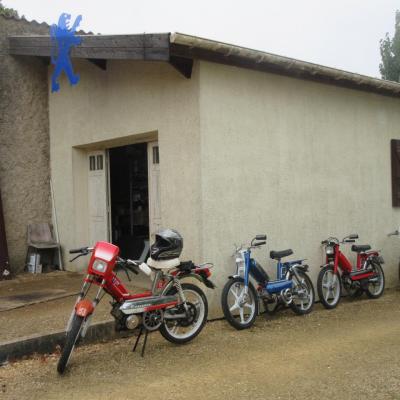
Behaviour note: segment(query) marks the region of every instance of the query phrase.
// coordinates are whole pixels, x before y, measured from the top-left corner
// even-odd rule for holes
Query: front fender
[[[75,314],[84,318],[85,318],[92,314],[94,310],[94,306],[93,306],[92,302],[86,299],[84,299],[80,301],[75,305]]]

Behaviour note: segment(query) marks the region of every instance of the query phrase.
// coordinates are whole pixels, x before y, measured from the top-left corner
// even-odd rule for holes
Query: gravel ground
[[[314,312],[304,317],[295,316],[289,310],[272,317],[259,316],[253,329],[237,332],[224,321],[210,322],[197,339],[185,346],[176,346],[167,342],[157,333],[150,335],[145,358],[141,359],[140,354],[131,352],[133,338],[78,348],[73,355],[68,373],[62,377],[58,376],[55,369],[58,355],[40,357],[9,364],[0,368],[0,399],[110,399],[237,399],[353,399],[400,399],[400,291],[390,290],[379,300],[362,299],[351,301],[344,299],[336,310],[328,311],[316,304]]]

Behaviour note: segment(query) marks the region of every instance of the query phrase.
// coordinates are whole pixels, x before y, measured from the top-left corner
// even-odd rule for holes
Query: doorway
[[[145,246],[145,241],[149,240],[150,225],[149,222],[149,184],[148,161],[148,143],[140,143],[138,144],[128,145],[109,149],[109,177],[111,216],[110,221],[110,230],[112,242],[120,247],[120,253],[122,258],[138,259],[142,253]]]

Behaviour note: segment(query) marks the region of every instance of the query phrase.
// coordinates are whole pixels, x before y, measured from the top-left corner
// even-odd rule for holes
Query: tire
[[[252,303],[250,316],[247,320],[243,321],[244,311],[242,317],[241,312],[246,307],[240,307],[236,301],[234,305],[230,304],[229,299],[231,292],[233,296],[233,300],[237,300],[240,295],[238,291],[240,287],[241,292],[244,288],[244,279],[237,277],[237,278],[233,278],[228,281],[223,288],[221,300],[223,313],[226,319],[235,329],[240,330],[249,328],[253,325],[258,314],[259,307],[258,300],[258,296],[256,291],[253,285],[249,281],[248,288],[249,289],[248,293],[251,299]],[[235,305],[239,311],[239,315],[236,315],[232,314],[232,309]],[[232,289],[236,286],[237,288],[236,295]],[[237,317],[239,316],[239,320]]]
[[[74,316],[72,322],[70,331],[67,334],[65,343],[57,366],[57,370],[59,374],[63,374],[66,368],[73,350],[76,343],[80,335],[81,329],[85,318],[75,315]]]
[[[377,291],[375,291],[371,290],[371,285],[376,286],[371,283],[369,284],[367,289],[365,291],[368,297],[374,299],[381,297],[384,291],[385,285],[385,278],[383,270],[380,264],[378,263],[374,263],[374,261],[371,265],[372,267],[378,275],[380,280],[379,287]]]
[[[299,315],[303,315],[307,314],[311,312],[313,308],[315,298],[315,294],[313,285],[311,280],[305,272],[297,270],[297,274],[300,276],[303,281],[301,284],[303,290],[307,290],[308,302],[306,306],[304,306],[304,302],[301,302],[301,304],[297,304],[295,301],[296,297],[294,295],[291,304],[290,302],[290,307],[294,313]],[[296,281],[300,287],[300,282],[297,282],[297,278],[296,275],[292,275],[292,280]],[[300,298],[297,299],[301,301]]]
[[[318,276],[317,287],[319,299],[323,305],[326,309],[334,309],[338,304],[340,300],[341,294],[341,279],[338,273],[334,274],[334,267],[330,265],[326,265],[328,266],[323,267],[320,272]],[[326,278],[330,275],[335,276],[337,280],[335,287],[337,288],[337,292],[335,292],[334,298],[330,302],[328,298],[330,297],[326,298],[326,294],[323,290],[326,283]],[[329,291],[328,294],[329,296]]]
[[[173,343],[178,344],[183,344],[188,342],[192,340],[201,332],[205,325],[207,321],[208,311],[208,304],[207,299],[204,293],[200,288],[193,284],[187,283],[180,284],[181,285],[187,299],[190,303],[190,295],[195,296],[199,302],[200,312],[198,308],[197,311],[201,313],[196,317],[201,319],[195,320],[194,329],[195,330],[184,333],[178,334],[177,332],[173,333],[173,329],[176,329],[176,325],[173,327],[168,326],[166,321],[163,322],[159,329],[162,336],[167,340]],[[173,287],[165,294],[169,295],[173,295],[177,292],[175,287]],[[180,329],[185,327],[183,326],[179,326]]]

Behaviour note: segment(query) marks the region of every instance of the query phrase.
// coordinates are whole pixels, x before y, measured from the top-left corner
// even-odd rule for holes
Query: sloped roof
[[[179,33],[172,33],[170,39],[174,54],[186,57],[194,57],[204,59],[215,62],[280,74],[297,78],[306,79],[341,86],[370,91],[382,94],[392,95],[400,97],[400,84],[396,82],[388,81],[317,64],[286,57],[266,52],[238,46],[216,41]]]
[[[101,67],[105,68],[106,60],[117,59],[162,61],[169,62],[187,78],[191,77],[193,60],[197,59],[288,76],[300,79],[315,81],[327,84],[386,95],[400,98],[400,83],[388,81],[299,60],[243,47],[185,34],[179,33],[153,33],[151,34],[116,35],[98,35],[88,34],[82,36],[82,43],[71,50],[71,57],[84,58],[95,62],[104,61]],[[23,55],[45,57],[51,57],[51,41],[48,35],[40,36],[9,36],[9,53],[15,55]]]
[[[42,22],[40,23],[37,21],[33,19],[34,20],[29,20],[24,16],[16,16],[10,15],[0,14],[1,17],[5,19],[11,20],[15,20],[16,21],[30,24],[40,26],[49,27],[49,26],[46,22]]]

